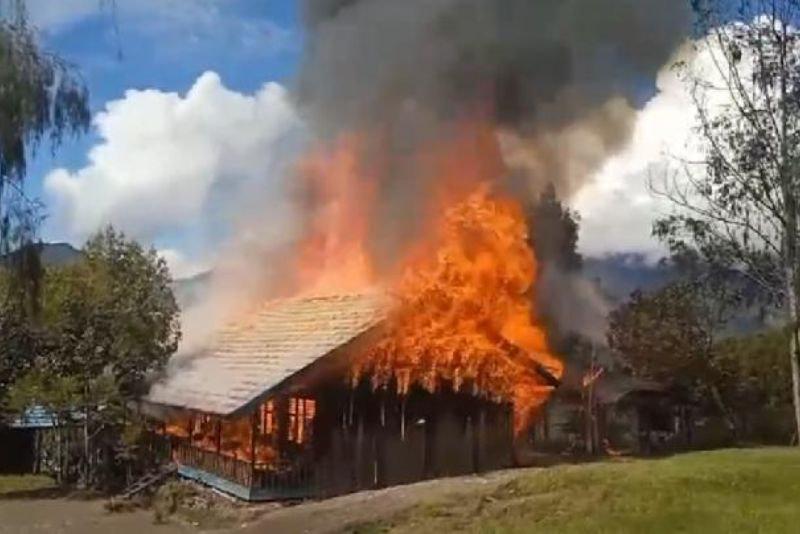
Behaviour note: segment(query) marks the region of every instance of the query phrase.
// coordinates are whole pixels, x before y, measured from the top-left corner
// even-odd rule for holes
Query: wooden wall
[[[474,396],[445,390],[433,395],[421,389],[414,389],[404,396],[397,395],[392,389],[373,391],[366,382],[355,389],[338,388],[321,391],[314,428],[315,474],[316,493],[323,497],[361,490],[414,482],[428,478],[461,475],[511,466],[513,459],[513,416],[510,405],[492,403]]]

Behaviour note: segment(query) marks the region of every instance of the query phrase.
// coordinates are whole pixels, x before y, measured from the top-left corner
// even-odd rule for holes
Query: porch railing
[[[278,496],[283,495],[311,495],[314,485],[314,473],[313,466],[307,463],[280,462],[272,465],[252,464],[250,462],[192,446],[187,440],[175,440],[172,446],[172,460],[180,465],[184,465],[201,470],[254,490],[263,490],[267,493],[273,493]]]

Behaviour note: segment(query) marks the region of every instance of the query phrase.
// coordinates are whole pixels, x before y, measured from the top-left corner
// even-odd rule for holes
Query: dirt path
[[[475,492],[488,491],[521,474],[521,470],[494,472],[486,475],[433,480],[414,484],[352,494],[323,501],[307,503],[266,512],[244,525],[225,532],[227,534],[326,534],[346,531],[351,526],[388,517],[418,504]],[[198,530],[176,523],[155,525],[152,511],[108,513],[103,507],[103,501],[95,500],[89,501],[55,497],[54,498],[0,499],[0,534],[143,534],[147,533],[166,534],[184,534]]]
[[[327,500],[280,509],[266,514],[245,528],[236,532],[251,534],[286,533],[291,534],[331,534],[346,531],[349,526],[388,517],[418,504],[457,496],[478,491],[489,491],[521,474],[521,470],[495,472],[482,476],[475,476],[441,479],[374,491],[367,491],[343,496]]]
[[[103,510],[103,501],[87,501],[53,498],[55,499],[14,499],[0,500],[0,534],[128,534],[143,534],[147,533],[168,534],[183,534],[190,531],[177,525],[154,525],[152,512],[139,512],[110,514]]]

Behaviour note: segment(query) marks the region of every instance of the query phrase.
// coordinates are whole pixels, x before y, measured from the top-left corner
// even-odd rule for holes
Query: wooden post
[[[356,480],[356,489],[363,489],[362,482],[363,459],[364,437],[364,418],[362,413],[358,418],[357,432],[356,437],[356,454],[355,458]]]
[[[255,484],[255,475],[256,453],[256,438],[258,418],[259,411],[257,409],[251,416],[251,436],[250,445],[251,449],[250,454],[250,485],[252,488]]]
[[[543,427],[543,438],[545,443],[548,443],[550,438],[550,402],[547,402],[543,407],[542,419]]]
[[[424,440],[423,475],[426,479],[435,477],[437,473],[437,469],[435,456],[436,452],[436,429],[437,419],[432,395],[426,393],[421,403],[425,407],[424,411],[425,415],[424,420]]]
[[[406,396],[404,393],[401,397],[400,412],[400,427],[401,441],[405,442],[406,434]]]
[[[41,470],[41,466],[42,434],[44,431],[40,429],[34,429],[34,441],[35,445],[34,447],[35,451],[34,466],[34,473],[39,474]]]
[[[586,415],[585,444],[587,454],[591,455],[596,453],[595,440],[596,434],[594,389],[596,357],[594,345],[592,343],[591,353],[589,375],[591,379],[586,389]]]
[[[189,419],[189,430],[188,434],[189,438],[189,447],[191,448],[193,445],[194,430],[195,424],[195,417],[193,413],[191,413]]]
[[[481,430],[480,425],[483,409],[482,401],[476,397],[471,398],[472,408],[471,413],[468,418],[469,426],[471,432],[472,444],[472,455],[473,471],[478,474],[481,470]]]

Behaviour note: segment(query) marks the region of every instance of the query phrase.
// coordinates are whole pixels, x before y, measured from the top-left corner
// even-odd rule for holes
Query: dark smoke
[[[468,107],[490,99],[497,122],[530,137],[591,118],[613,98],[634,99],[638,84],[650,83],[685,34],[690,20],[688,1],[668,0],[304,0],[308,30],[308,53],[301,71],[297,96],[314,121],[327,130],[349,129],[362,123],[396,119],[410,102],[442,121],[452,118]],[[608,125],[603,126],[611,145],[621,134]]]
[[[623,148],[631,133],[637,94],[650,83],[688,32],[691,11],[686,0],[304,0],[308,48],[294,93],[299,106],[315,133],[325,139],[344,131],[379,131],[383,152],[390,147],[390,161],[380,183],[376,212],[386,215],[376,225],[374,244],[392,250],[415,229],[413,210],[429,189],[406,163],[433,138],[447,134],[455,119],[478,110],[489,113],[503,132],[501,140],[518,194],[530,197],[552,182],[563,199],[575,192],[608,156]]]

